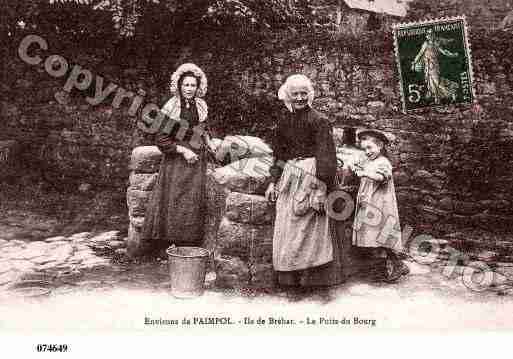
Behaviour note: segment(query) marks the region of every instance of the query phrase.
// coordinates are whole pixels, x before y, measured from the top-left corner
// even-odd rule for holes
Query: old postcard
[[[220,334],[243,336],[249,334],[322,336],[430,332],[511,331],[513,284],[513,140],[512,1],[479,2],[473,1],[260,1],[26,0],[0,5],[0,330],[5,335],[125,333],[142,337]],[[80,350],[71,341],[31,339],[31,353],[54,352],[73,354]],[[126,339],[125,349],[145,345]]]

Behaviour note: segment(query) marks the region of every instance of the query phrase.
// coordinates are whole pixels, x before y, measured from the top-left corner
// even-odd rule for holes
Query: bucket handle
[[[174,244],[171,244],[170,248],[169,246],[166,252],[169,253],[169,251],[175,249],[176,247],[177,246],[173,243]],[[170,278],[172,276],[171,272],[170,274]]]
[[[171,246],[170,246],[166,249],[166,253],[169,254],[169,252],[175,249],[176,247],[176,245],[175,244],[171,244]]]

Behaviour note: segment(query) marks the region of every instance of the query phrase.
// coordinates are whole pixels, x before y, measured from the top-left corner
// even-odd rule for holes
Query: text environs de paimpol
[[[180,321],[177,319],[166,319],[160,318],[156,319],[145,317],[145,325],[175,325],[182,324],[191,325],[189,324],[196,325],[224,325],[235,324],[230,317],[200,317],[184,318]]]

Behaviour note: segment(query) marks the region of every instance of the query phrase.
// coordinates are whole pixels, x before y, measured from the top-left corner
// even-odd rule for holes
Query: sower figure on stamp
[[[210,143],[210,138],[206,131],[207,105],[201,97],[205,95],[207,88],[207,78],[200,68],[193,64],[188,63],[180,66],[171,77],[170,91],[174,96],[164,105],[162,112],[172,119],[156,136],[156,143],[163,155],[158,178],[149,203],[142,232],[144,241],[154,241],[153,249],[162,249],[172,244],[195,246],[201,245],[204,233],[204,223],[206,207],[206,171],[207,147]]]
[[[443,48],[442,45],[451,42],[453,39],[436,38],[431,28],[426,32],[426,39],[411,65],[412,71],[420,72],[423,71],[424,75],[424,80],[427,87],[426,98],[434,100],[435,104],[439,104],[441,99],[450,98],[455,99],[458,84],[440,76],[440,54],[450,57],[457,57],[458,53],[453,53]]]
[[[301,292],[306,288],[324,287],[340,283],[344,280],[341,268],[340,247],[336,236],[333,236],[329,218],[326,214],[324,207],[328,192],[334,188],[336,171],[336,153],[331,127],[327,119],[311,107],[314,97],[313,87],[309,79],[303,75],[296,74],[289,77],[279,90],[278,97],[285,105],[274,135],[273,146],[275,161],[270,170],[273,181],[266,190],[266,198],[271,201],[276,201],[276,215],[273,242],[273,265],[277,275],[279,286]]]

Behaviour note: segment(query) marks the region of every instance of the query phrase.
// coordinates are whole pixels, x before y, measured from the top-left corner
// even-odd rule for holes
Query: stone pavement
[[[125,287],[169,289],[169,275],[166,261],[161,259],[152,262],[138,263],[127,260],[126,253],[127,238],[121,238],[120,231],[108,231],[99,233],[81,232],[67,237],[63,236],[50,237],[43,240],[29,241],[17,239],[8,240],[0,238],[0,292],[15,292],[18,288],[30,287],[33,283],[42,282],[49,292],[58,293],[68,289],[78,291],[82,290],[81,286],[89,289],[102,287],[110,289],[120,285]],[[414,256],[407,259],[406,263],[410,269],[410,275],[402,281],[420,289],[419,284],[426,278],[446,283],[454,282],[461,286],[466,287],[466,291],[472,292],[469,274],[480,276],[472,262],[452,263],[446,247],[434,262],[429,265],[415,263]],[[488,278],[482,283],[489,283],[485,288],[477,288],[482,292],[488,292],[501,295],[509,295],[513,293],[513,263],[486,262],[489,267]],[[245,286],[227,284],[223,276],[223,268],[217,268],[221,273],[209,273],[207,280],[207,288],[214,290],[223,290],[220,288],[234,288],[239,291],[245,291]],[[364,265],[353,276],[352,281],[380,285],[373,282],[371,270]],[[267,286],[261,287],[249,286],[245,293],[276,295],[279,291]],[[478,277],[473,280],[479,284],[482,280]],[[482,262],[487,258],[481,257]]]
[[[83,271],[105,268],[111,266],[111,260],[104,255],[122,256],[126,253],[125,242],[120,236],[118,231],[109,231],[97,234],[93,234],[88,232],[78,233],[68,237],[60,236],[47,238],[43,240],[33,241],[25,241],[17,239],[8,240],[0,238],[0,290],[5,289],[20,281],[39,275],[54,279],[80,277]]]
[[[181,319],[187,317],[230,316],[236,325],[215,328],[220,331],[261,330],[282,330],[288,326],[280,324],[266,325],[259,328],[240,324],[246,316],[295,320],[295,329],[308,329],[305,318],[346,318],[353,323],[355,316],[362,320],[375,319],[377,329],[511,329],[513,325],[513,307],[511,282],[507,276],[494,272],[494,286],[483,291],[471,291],[464,283],[462,275],[469,268],[465,265],[458,265],[449,270],[439,261],[432,265],[424,265],[406,259],[410,274],[394,284],[376,282],[366,275],[353,276],[346,283],[330,289],[297,296],[275,289],[260,290],[253,288],[220,288],[216,282],[216,274],[212,272],[207,274],[205,295],[188,300],[176,299],[171,295],[169,271],[165,260],[142,263],[126,262],[125,238],[121,238],[118,230],[98,233],[82,232],[67,237],[61,236],[30,242],[17,239],[0,239],[0,331],[53,330],[150,330],[181,331],[188,329],[181,326],[171,327],[146,325],[145,318]],[[350,329],[370,329],[367,324],[351,324]],[[344,330],[350,327],[327,326],[323,330]],[[187,330],[208,330],[208,327],[195,327]],[[320,329],[318,324],[310,328]]]
[[[134,269],[107,274],[106,270],[99,271],[94,275],[80,281],[74,286],[56,288],[47,295],[35,298],[27,298],[4,296],[0,301],[0,331],[21,332],[36,330],[58,332],[83,331],[116,331],[139,330],[143,335],[161,331],[167,334],[204,333],[215,328],[216,333],[225,332],[240,333],[244,331],[273,331],[312,330],[316,333],[333,333],[348,329],[352,330],[369,329],[488,330],[512,329],[513,324],[511,296],[498,295],[492,291],[476,292],[467,289],[458,278],[447,278],[425,266],[407,262],[412,273],[396,284],[378,283],[363,279],[353,279],[324,293],[316,292],[294,301],[283,292],[261,293],[242,290],[221,290],[210,285],[203,296],[187,300],[174,298],[170,293],[166,263],[158,265],[140,266]],[[235,324],[230,326],[215,326],[151,325],[145,324],[147,318],[152,320],[169,319],[180,321],[184,318],[229,317]],[[306,325],[306,317],[317,320],[321,318],[345,318],[351,322],[349,326],[331,325]],[[261,317],[268,321],[266,325],[256,326],[243,325],[243,319],[248,316],[254,319]],[[269,325],[269,317],[283,321]],[[294,326],[282,323],[287,320],[296,322]],[[354,324],[355,317],[359,318],[360,324]],[[375,327],[370,324],[370,320],[375,320]]]

